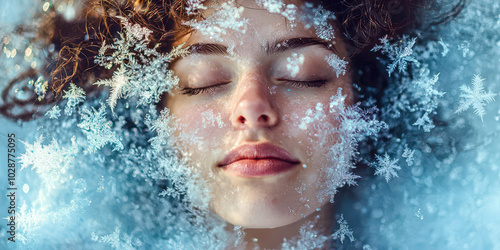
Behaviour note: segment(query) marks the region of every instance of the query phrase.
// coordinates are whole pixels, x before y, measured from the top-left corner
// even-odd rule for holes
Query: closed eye
[[[282,82],[288,85],[295,87],[306,87],[317,88],[324,87],[326,84],[327,80],[323,80],[305,81],[287,80],[282,79],[278,79],[278,81]]]
[[[223,82],[225,83],[221,83],[205,87],[198,88],[194,88],[186,87],[182,89],[181,90],[181,94],[191,96],[206,93],[212,93],[216,92],[216,90],[225,86],[225,85],[231,83],[229,82]]]

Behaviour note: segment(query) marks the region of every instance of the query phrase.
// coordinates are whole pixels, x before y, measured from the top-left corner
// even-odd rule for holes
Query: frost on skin
[[[387,71],[390,77],[397,67],[400,73],[406,70],[409,62],[414,62],[412,63],[418,64],[418,62],[413,54],[413,47],[416,41],[416,37],[412,38],[408,38],[405,34],[403,38],[392,43],[389,40],[387,35],[379,40],[381,44],[376,45],[370,50],[374,52],[379,51],[389,58],[390,62],[387,67]]]
[[[296,25],[297,7],[296,5],[292,4],[285,5],[282,1],[283,0],[256,0],[257,5],[262,8],[266,9],[271,13],[275,13],[280,14],[285,17],[289,22],[290,20],[289,26],[293,29]]]
[[[74,84],[70,82],[70,88],[68,91],[64,91],[64,94],[65,93],[63,97],[64,99],[68,99],[65,109],[65,114],[67,115],[71,115],[74,109],[79,103],[84,101],[85,99],[85,91]]]
[[[366,138],[376,136],[380,130],[388,127],[385,123],[377,120],[374,114],[378,111],[375,108],[366,110],[361,109],[359,105],[349,106],[345,106],[345,99],[347,95],[342,95],[342,88],[338,88],[337,94],[331,97],[327,114],[321,104],[317,105],[315,111],[309,110],[305,117],[300,125],[304,126],[308,123],[315,121],[323,123],[326,116],[332,116],[337,123],[335,126],[322,127],[329,129],[317,135],[319,140],[323,140],[325,136],[337,135],[336,143],[329,149],[328,155],[329,159],[335,159],[334,166],[329,166],[326,173],[328,181],[325,186],[317,195],[318,201],[321,202],[326,197],[330,197],[330,202],[334,202],[334,197],[337,192],[338,188],[348,185],[356,185],[356,179],[360,178],[349,170],[356,168],[351,158],[356,154],[358,147],[358,143]]]
[[[116,132],[111,130],[111,122],[106,119],[105,107],[102,103],[98,111],[92,107],[90,111],[85,106],[80,113],[81,117],[81,123],[78,124],[78,127],[82,129],[83,133],[87,136],[88,145],[88,149],[91,153],[101,148],[106,144],[113,144],[115,145],[113,150],[123,150],[123,145]]]
[[[297,53],[293,52],[292,51],[291,57],[287,57],[287,61],[288,63],[286,67],[290,72],[292,77],[294,77],[299,73],[300,67],[304,62],[304,55],[302,54],[298,55]]]
[[[50,190],[56,181],[61,181],[63,177],[67,178],[65,175],[68,169],[72,166],[74,157],[79,152],[75,141],[75,137],[71,138],[72,143],[70,147],[60,147],[58,142],[53,138],[52,143],[46,145],[42,145],[44,139],[41,134],[40,137],[32,144],[21,141],[25,146],[26,152],[20,156],[21,170],[22,170],[31,166],[31,170],[36,170],[36,172],[47,186]]]
[[[34,86],[35,88],[35,92],[38,96],[37,100],[40,101],[45,97],[46,92],[48,88],[48,81],[44,81],[43,77],[39,77],[36,81],[31,80],[27,83],[30,85]]]
[[[161,94],[169,91],[178,85],[178,79],[168,67],[170,62],[176,57],[183,56],[188,54],[188,48],[182,48],[182,45],[177,46],[169,54],[163,54],[157,51],[158,44],[152,48],[147,48],[150,41],[148,38],[152,31],[141,27],[137,24],[131,25],[126,18],[120,17],[124,32],[118,32],[119,38],[115,39],[113,44],[109,45],[103,44],[95,58],[95,62],[108,69],[118,66],[110,79],[101,79],[93,84],[100,86],[110,87],[111,89],[107,102],[113,112],[116,105],[117,100],[121,98],[137,98],[137,105],[148,105],[159,101]]]
[[[304,249],[310,250],[323,248],[329,237],[321,234],[316,227],[317,223],[321,216],[316,216],[314,221],[309,221],[302,225],[299,230],[299,235],[292,238],[293,239],[288,239],[284,238],[284,242],[283,242],[281,247],[285,250]]]
[[[50,119],[56,119],[60,117],[61,115],[61,110],[58,105],[54,105],[45,115],[45,116],[49,116]]]
[[[339,225],[340,226],[338,230],[333,234],[332,235],[333,239],[340,239],[340,240],[343,245],[343,240],[347,237],[349,238],[352,243],[355,239],[353,235],[353,231],[349,228],[348,223],[344,220],[343,215],[342,213],[340,217],[340,218],[337,222]]]
[[[384,157],[377,155],[376,156],[377,161],[375,175],[383,176],[386,180],[387,183],[391,178],[395,177],[399,177],[396,170],[400,170],[402,168],[395,164],[400,160],[396,159],[392,160],[391,159],[387,153],[385,153]]]
[[[460,96],[461,100],[460,99],[459,107],[455,113],[460,113],[469,109],[470,106],[472,106],[474,110],[474,113],[480,117],[483,122],[483,117],[486,113],[484,108],[486,104],[496,100],[493,98],[497,95],[490,91],[488,92],[485,91],[483,81],[486,79],[482,78],[479,74],[473,76],[472,83],[472,90],[469,86],[463,85],[460,88],[461,92]]]
[[[215,113],[211,110],[208,110],[201,113],[203,128],[207,128],[207,126],[209,126],[221,128],[225,125],[221,118],[220,114],[213,114]]]
[[[334,29],[331,23],[334,20],[336,20],[334,13],[330,11],[325,9],[319,4],[316,8],[313,3],[305,2],[301,8],[302,12],[300,18],[300,19],[304,24],[305,29],[314,28],[318,37],[326,41],[330,42],[334,42]]]
[[[346,74],[347,66],[348,62],[339,58],[336,54],[328,54],[330,55],[326,55],[325,58],[326,62],[335,70],[337,78],[340,76],[338,75],[344,75]]]
[[[244,34],[246,31],[248,20],[240,17],[242,12],[244,11],[244,7],[235,7],[235,0],[231,0],[218,5],[214,5],[207,7],[213,10],[213,13],[209,16],[202,20],[194,20],[186,21],[181,24],[185,25],[190,26],[195,30],[199,31],[202,35],[218,41],[223,41],[221,36],[227,33],[227,30],[232,30]]]

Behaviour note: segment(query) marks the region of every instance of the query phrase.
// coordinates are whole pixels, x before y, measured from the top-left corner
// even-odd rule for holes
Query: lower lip
[[[247,159],[234,162],[228,165],[222,167],[227,171],[238,176],[245,177],[253,177],[270,176],[285,172],[291,169],[297,165],[296,163],[289,162],[277,159]]]

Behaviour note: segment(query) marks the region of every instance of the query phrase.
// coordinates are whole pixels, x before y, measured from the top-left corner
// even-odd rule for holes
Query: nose
[[[263,128],[275,126],[278,122],[278,116],[276,111],[271,104],[270,93],[266,86],[259,84],[248,84],[251,86],[245,86],[242,91],[242,93],[238,98],[235,109],[231,115],[231,121],[234,127],[241,129],[250,128]]]

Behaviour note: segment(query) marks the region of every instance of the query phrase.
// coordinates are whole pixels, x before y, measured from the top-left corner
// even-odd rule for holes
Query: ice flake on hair
[[[213,13],[209,16],[202,20],[193,20],[185,21],[181,24],[185,25],[190,26],[195,30],[199,31],[203,36],[207,36],[211,39],[223,42],[221,36],[227,33],[227,30],[232,30],[244,34],[246,30],[248,22],[248,19],[244,18],[241,18],[241,14],[244,10],[244,6],[236,7],[234,0],[230,0],[219,5],[219,4],[209,6],[210,9],[213,9]]]
[[[406,70],[409,62],[414,63],[418,65],[419,63],[413,54],[413,47],[416,41],[416,37],[412,38],[408,38],[405,34],[401,39],[391,42],[387,35],[380,39],[380,44],[375,45],[371,50],[375,52],[379,51],[386,56],[387,56],[390,62],[387,67],[387,71],[390,77],[397,67],[400,73]]]
[[[291,74],[292,77],[295,77],[299,72],[301,66],[303,65],[304,61],[304,55],[302,54],[298,55],[297,53],[293,52],[292,51],[291,57],[287,57],[287,70],[289,70]]]
[[[168,54],[163,54],[157,51],[158,44],[152,48],[147,47],[150,42],[149,37],[152,31],[142,27],[137,24],[131,25],[127,19],[123,17],[119,17],[123,26],[123,32],[119,32],[119,38],[115,39],[113,44],[109,45],[103,44],[100,49],[98,54],[95,58],[96,63],[108,69],[118,66],[110,79],[101,79],[93,84],[100,86],[110,87],[111,89],[107,102],[113,112],[116,105],[117,100],[121,98],[137,98],[137,105],[148,105],[159,101],[161,94],[168,92],[178,84],[178,79],[168,67],[170,62],[177,57],[183,56],[188,54],[188,48],[182,48],[183,44],[176,47]]]
[[[34,86],[35,93],[36,93],[38,97],[37,100],[40,101],[45,97],[46,92],[48,88],[48,81],[45,81],[43,77],[41,76],[39,77],[38,77],[36,81],[32,80],[31,80],[27,83],[32,86]]]
[[[316,8],[313,3],[306,2],[302,5],[301,10],[302,8],[302,14],[300,19],[304,24],[304,28],[308,29],[312,27],[314,28],[318,37],[322,39],[330,42],[334,42],[334,29],[331,23],[334,20],[336,20],[334,13],[330,11],[325,9],[319,4]]]
[[[107,120],[106,117],[105,107],[101,102],[101,106],[97,111],[93,106],[90,110],[85,107],[80,111],[81,118],[81,122],[77,125],[87,137],[88,145],[88,149],[90,153],[94,152],[102,147],[107,144],[113,144],[115,145],[113,150],[123,150],[123,145],[120,138],[117,136],[116,132],[111,130],[111,121]]]
[[[395,177],[399,177],[396,170],[400,170],[402,168],[395,164],[400,160],[396,159],[392,160],[386,152],[384,156],[382,158],[379,154],[375,156],[377,160],[376,167],[375,175],[383,176],[387,183],[391,178]]]
[[[485,91],[483,81],[486,80],[479,75],[479,74],[473,76],[472,83],[472,88],[468,87],[470,86],[462,85],[460,88],[461,91],[460,96],[460,100],[459,107],[455,113],[460,113],[468,110],[471,105],[474,110],[474,114],[480,117],[482,121],[484,116],[486,113],[485,109],[485,105],[495,100],[494,97],[497,95],[490,91],[488,92]]]
[[[333,238],[334,239],[340,239],[340,240],[343,245],[343,240],[347,237],[349,238],[352,243],[355,239],[353,235],[353,231],[349,228],[348,223],[344,220],[343,215],[342,213],[340,217],[340,219],[336,222],[339,224],[339,228],[335,233],[331,235]]]
[[[338,75],[344,75],[346,74],[347,66],[348,62],[344,60],[339,58],[336,54],[329,54],[324,57],[327,63],[335,70],[337,78],[340,76]]]
[[[207,9],[207,7],[202,4],[206,1],[204,0],[187,0],[185,9],[186,9],[188,15],[195,15],[200,14],[200,12]]]

